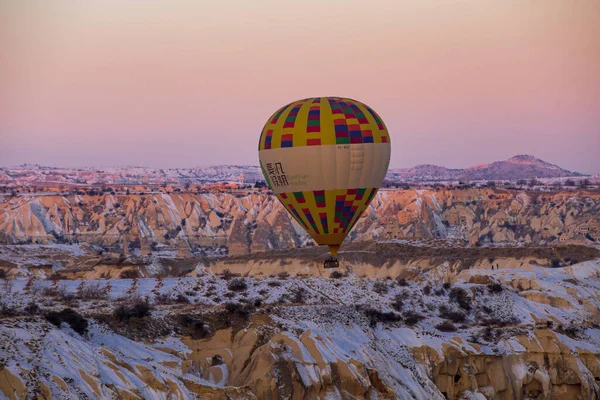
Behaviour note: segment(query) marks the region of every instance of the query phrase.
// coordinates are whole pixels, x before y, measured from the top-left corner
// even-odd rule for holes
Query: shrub
[[[371,327],[374,327],[378,322],[385,323],[397,322],[402,320],[402,316],[394,312],[382,312],[378,310],[371,308],[365,309],[365,315],[369,318]]]
[[[440,305],[439,307],[440,317],[450,320],[455,323],[460,323],[464,322],[466,318],[466,314],[464,312],[451,310],[450,308],[444,305]]]
[[[0,269],[0,279],[6,279],[8,275],[8,272],[4,269]]]
[[[343,273],[339,271],[332,271],[329,278],[338,279],[345,277],[344,273]]]
[[[121,272],[120,277],[120,279],[132,279],[139,278],[140,276],[139,271],[138,271],[134,269],[129,269]]]
[[[403,316],[406,324],[410,326],[412,326],[424,319],[424,316],[412,310],[409,310],[404,312]]]
[[[184,295],[180,293],[179,295],[178,293],[174,300],[177,303],[183,304],[187,304],[190,303],[190,300]]]
[[[379,294],[387,294],[389,289],[385,281],[376,281],[373,285],[373,291],[374,291]]]
[[[241,291],[245,290],[249,287],[248,286],[244,278],[238,277],[236,277],[231,280],[228,284],[228,289],[232,291]]]
[[[25,314],[32,315],[38,314],[40,312],[40,308],[36,302],[32,300],[25,306],[23,310]]]
[[[481,343],[480,340],[478,333],[475,332],[471,334],[468,339],[469,342],[479,344]]]
[[[467,311],[470,311],[471,308],[470,299],[466,290],[460,287],[456,287],[451,289],[450,296],[450,300],[458,304],[462,308]]]
[[[51,297],[56,297],[58,296],[58,292],[57,288],[51,286],[47,286],[42,288],[41,291],[42,296]]]
[[[483,305],[482,308],[483,312],[485,312],[487,314],[492,314],[493,312],[493,311],[489,306],[485,305]]]
[[[242,276],[240,275],[242,274],[232,272],[228,269],[225,269],[221,274],[221,278],[227,281],[231,280],[233,278]]]
[[[75,295],[71,292],[69,290],[66,286],[61,284],[62,285],[59,285],[56,291],[57,296],[62,300],[66,302],[72,301],[75,297]]]
[[[173,303],[173,300],[170,295],[163,293],[162,293],[155,296],[154,301],[155,304],[162,304],[164,305]]]
[[[8,317],[17,315],[18,313],[15,307],[9,305],[5,303],[0,303],[0,315],[6,316]]]
[[[281,286],[281,283],[277,281],[269,281],[268,284],[269,287],[276,287]]]
[[[288,272],[286,271],[282,271],[284,272],[280,272],[277,276],[281,279],[285,279],[289,277],[290,276]]]
[[[243,317],[249,317],[254,310],[254,306],[246,303],[230,302],[225,303],[225,309],[228,313],[232,314],[236,314]]]
[[[187,314],[179,315],[179,323],[184,327],[190,330],[191,332],[192,339],[202,339],[207,337],[210,335],[210,331],[207,325],[202,321],[194,317]]]
[[[253,302],[254,307],[261,307],[263,304],[263,299],[259,297],[258,297],[254,299]]]
[[[503,290],[503,288],[501,284],[497,283],[492,283],[487,285],[488,290],[492,293],[493,293],[497,294],[502,292]]]
[[[77,293],[79,298],[82,299],[94,300],[105,299],[108,297],[108,294],[104,287],[103,287],[98,283],[90,283],[92,284],[82,285]]]
[[[306,293],[306,289],[302,287],[298,287],[292,291],[292,295],[293,295],[292,299],[294,303],[304,303],[305,301]]]
[[[559,332],[564,334],[573,339],[578,339],[579,335],[581,334],[582,328],[577,326],[572,325],[565,327],[564,328],[561,324],[558,329]]]
[[[486,319],[481,322],[487,326],[497,326],[502,327],[512,325],[516,325],[520,323],[520,319],[517,317],[513,315],[509,316],[499,317],[494,317],[487,319]]]
[[[443,285],[443,289],[447,290],[451,288],[451,283],[449,282],[445,282]]]
[[[81,335],[87,333],[88,329],[88,322],[85,318],[75,311],[69,308],[66,308],[59,312],[54,311],[49,313],[45,315],[46,320],[59,328],[63,322],[67,323],[74,331]]]
[[[404,287],[409,286],[409,284],[407,280],[404,278],[398,277],[397,276],[396,281],[399,285]]]
[[[495,331],[491,326],[490,328],[489,326],[485,328],[483,335],[483,339],[488,342],[492,341],[494,339],[495,335]]]
[[[430,295],[431,291],[431,287],[430,285],[426,285],[423,289],[423,293],[426,295]]]
[[[455,325],[451,322],[449,321],[445,321],[435,326],[437,329],[443,332],[455,332],[457,329]]]
[[[139,300],[131,304],[124,304],[117,307],[113,312],[114,317],[120,321],[124,321],[128,320],[132,318],[143,318],[151,315],[151,307],[149,303],[143,300]]]
[[[397,311],[401,311],[404,305],[403,296],[399,295],[396,295],[391,305],[391,307]]]

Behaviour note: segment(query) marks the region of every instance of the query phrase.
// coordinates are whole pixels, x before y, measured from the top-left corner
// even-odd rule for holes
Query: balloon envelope
[[[274,113],[264,126],[259,143],[259,159],[266,182],[283,205],[319,245],[328,245],[332,254],[336,254],[340,245],[374,197],[384,178],[389,165],[391,150],[389,134],[382,120],[376,112],[364,104],[352,99],[335,97],[321,97],[301,100],[288,104]]]

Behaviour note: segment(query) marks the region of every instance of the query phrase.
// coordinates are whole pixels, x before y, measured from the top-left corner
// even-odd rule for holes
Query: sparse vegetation
[[[140,275],[138,270],[134,269],[128,269],[123,271],[122,271],[120,275],[120,279],[133,279],[140,278]]]
[[[294,303],[304,303],[306,299],[306,289],[302,287],[298,287],[292,291],[292,299]]]
[[[466,290],[462,288],[458,287],[454,287],[450,292],[449,296],[450,300],[456,303],[463,309],[467,311],[471,311],[471,300]]]
[[[189,334],[194,340],[203,339],[209,336],[211,332],[208,326],[201,320],[194,316],[187,314],[181,314],[178,319],[179,323],[183,329],[185,334]]]
[[[455,325],[451,322],[449,321],[445,321],[435,326],[437,329],[443,332],[455,332],[457,329]]]
[[[245,279],[241,277],[237,277],[232,279],[231,280],[228,284],[228,289],[232,291],[237,291],[237,292],[245,290],[249,287],[248,286]]]
[[[394,310],[399,311],[401,311],[404,305],[404,301],[403,296],[399,295],[397,295],[392,302],[391,306]]]
[[[373,285],[373,291],[379,294],[387,294],[389,290],[387,283],[384,281],[375,281]]]
[[[130,304],[122,304],[115,308],[113,312],[113,316],[119,321],[126,321],[132,318],[142,318],[150,316],[152,308],[148,302],[142,300],[138,300]]]
[[[87,333],[88,329],[88,321],[80,314],[74,310],[70,308],[66,308],[59,312],[53,311],[46,314],[45,317],[47,321],[58,327],[60,327],[63,322],[68,324],[73,330],[81,335]]]
[[[490,293],[497,294],[502,292],[503,290],[503,288],[501,284],[497,283],[492,283],[487,285],[487,288]]]
[[[104,299],[108,298],[108,294],[104,287],[99,283],[95,283],[85,284],[85,282],[82,282],[82,285],[79,286],[77,293],[77,297],[81,299],[90,300],[97,300]]]
[[[439,308],[439,313],[441,318],[447,319],[455,323],[461,323],[465,321],[466,319],[466,315],[464,312],[460,311],[455,311],[449,308],[448,306],[444,305],[440,305]]]
[[[70,302],[74,300],[75,298],[75,294],[68,289],[66,285],[62,284],[61,284],[59,285],[58,285],[55,292],[57,297],[63,301],[64,302]]]
[[[232,279],[237,277],[241,277],[241,274],[237,273],[233,273],[231,270],[227,269],[225,269],[221,274],[221,278],[224,280],[228,281]]]
[[[371,326],[374,327],[378,322],[385,323],[390,323],[397,322],[402,320],[402,316],[394,312],[382,312],[376,309],[372,308],[368,308],[364,310],[365,315],[369,318]]]
[[[345,276],[345,274],[340,271],[332,271],[330,275],[330,278],[334,279],[338,279],[346,277]]]
[[[405,287],[409,286],[409,284],[406,278],[401,277],[397,277],[396,280],[396,281],[400,286]]]
[[[280,272],[277,276],[278,276],[278,278],[282,279],[286,279],[290,276],[288,272],[286,271],[282,271],[284,272]]]
[[[6,303],[0,301],[0,315],[5,317],[9,317],[18,315],[18,313],[17,309],[13,306]]]
[[[38,304],[33,300],[32,300],[24,307],[23,312],[28,315],[35,315],[39,313],[40,312],[40,308]]]
[[[407,310],[409,311],[405,311],[403,315],[405,323],[410,326],[414,326],[415,325],[425,318],[425,317],[417,312],[412,310]]]
[[[580,336],[583,330],[581,326],[571,325],[567,326],[559,325],[556,330],[556,331],[565,335],[573,339],[579,339]]]
[[[243,302],[227,302],[225,305],[225,309],[229,314],[233,314],[244,317],[249,317],[254,311],[254,305]]]

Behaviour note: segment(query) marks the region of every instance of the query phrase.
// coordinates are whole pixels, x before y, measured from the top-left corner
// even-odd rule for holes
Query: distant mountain
[[[0,168],[0,184],[14,184],[18,185],[35,184],[39,185],[94,184],[122,184],[126,185],[145,184],[157,185],[165,183],[170,184],[183,184],[187,183],[194,184],[216,182],[238,182],[243,181],[251,184],[264,178],[259,166],[235,165],[226,165],[190,168],[173,168],[167,169],[131,166],[88,167],[78,168],[51,167],[34,164],[24,164],[14,167]]]
[[[16,167],[0,168],[0,184],[14,184],[18,185],[31,184],[43,185],[72,184],[155,184],[194,184],[214,182],[243,182],[251,184],[265,179],[258,165],[225,165],[190,168],[174,168],[166,169],[129,166],[71,168],[51,167],[34,164],[24,164]],[[428,182],[470,180],[507,180],[583,176],[583,174],[569,171],[530,155],[517,155],[505,161],[499,161],[488,164],[479,164],[463,169],[450,169],[445,167],[427,164],[401,169],[390,169],[386,178],[394,182]]]
[[[497,161],[490,164],[479,164],[463,169],[451,169],[440,166],[426,164],[408,168],[396,169],[392,169],[388,172],[387,179],[394,181],[413,182],[438,181],[475,180],[509,180],[539,178],[549,178],[579,176],[583,176],[583,174],[566,170],[556,165],[547,162],[530,155],[517,155],[504,161]]]

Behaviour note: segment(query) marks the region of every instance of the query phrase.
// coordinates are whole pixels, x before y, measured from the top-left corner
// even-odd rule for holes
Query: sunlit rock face
[[[122,235],[127,235],[130,241],[178,246],[178,240],[186,240],[190,246],[204,247],[227,246],[232,255],[302,246],[311,241],[296,222],[292,220],[275,198],[264,194],[237,196],[229,194],[155,193],[92,196],[30,195],[15,197],[0,205],[0,240],[4,243],[25,243],[84,242],[106,246],[119,246]],[[592,192],[561,192],[545,193],[488,189],[443,190],[381,190],[351,233],[347,241],[406,239],[455,238],[474,244],[501,243],[545,244],[550,243],[594,243],[600,234],[600,194]]]

